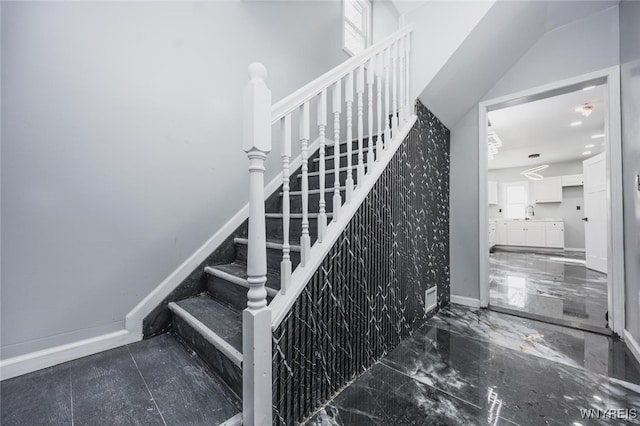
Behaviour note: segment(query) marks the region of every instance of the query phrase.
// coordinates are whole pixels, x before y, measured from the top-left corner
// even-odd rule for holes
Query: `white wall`
[[[618,5],[555,29],[543,35],[501,79],[481,99],[486,100],[612,66],[617,65],[619,57],[618,20]],[[479,258],[478,247],[479,223],[470,219],[478,208],[478,188],[477,184],[478,162],[478,109],[476,104],[451,130],[450,224],[451,252],[451,294],[479,299],[479,266],[475,259]]]
[[[620,7],[621,106],[622,118],[623,180],[625,257],[626,307],[626,327],[636,340],[640,342],[640,192],[636,187],[636,176],[640,171],[640,102],[640,3],[632,1],[622,1]]]
[[[488,218],[504,218],[504,209],[503,185],[508,182],[525,181],[529,183],[529,204],[534,205],[535,218],[564,218],[565,248],[585,249],[585,232],[583,219],[584,215],[584,193],[583,186],[563,187],[563,201],[559,203],[534,203],[534,182],[521,175],[522,167],[491,170],[488,173],[488,179],[499,183],[499,205],[488,205]],[[555,163],[550,164],[550,167],[540,173],[545,177],[550,177],[577,174],[582,174],[582,161]],[[579,205],[580,210],[576,209]]]
[[[2,359],[122,329],[125,315],[238,211],[247,201],[247,159],[241,148],[241,93],[248,79],[245,71],[250,61],[262,61],[269,71],[268,81],[275,102],[347,58],[341,47],[341,2],[266,2],[237,1],[233,2],[37,2],[2,3],[2,201],[1,329]],[[267,180],[274,176],[281,161],[274,153],[268,162]]]

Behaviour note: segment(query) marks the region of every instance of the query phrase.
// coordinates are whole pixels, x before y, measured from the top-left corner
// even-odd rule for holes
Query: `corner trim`
[[[480,300],[475,298],[466,297],[454,295],[450,295],[450,302],[454,304],[471,307],[476,308],[480,308]]]
[[[627,345],[627,346],[634,356],[639,363],[640,361],[640,345],[626,328],[623,332],[623,334],[624,340]]]

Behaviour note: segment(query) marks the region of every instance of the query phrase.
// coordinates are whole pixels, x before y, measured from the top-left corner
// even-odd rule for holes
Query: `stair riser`
[[[290,213],[302,213],[302,194],[290,195]],[[315,213],[319,212],[320,193],[315,194],[309,194],[309,211]],[[329,213],[333,211],[333,192],[325,192],[325,212]],[[280,213],[282,212],[282,200],[277,211]],[[346,195],[346,191],[340,191],[343,200]]]
[[[334,170],[334,158],[329,158],[325,160],[325,170]],[[311,162],[309,170],[313,172],[319,171],[319,161],[314,161],[312,164]],[[340,156],[340,168],[347,166],[347,162],[348,156]],[[358,157],[356,152],[351,156],[352,160],[352,166],[356,166],[358,163]],[[367,157],[368,153],[365,151],[363,154],[363,162],[366,166],[367,161]]]
[[[275,271],[279,271],[281,266],[282,256],[282,250],[278,249],[273,249],[267,248],[267,265],[268,269]],[[247,262],[247,245],[236,245],[237,255],[237,259],[242,262]],[[292,265],[292,270],[295,269],[300,262],[300,253],[291,251],[290,254]],[[291,244],[297,244],[297,241],[291,239]]]
[[[238,310],[243,311],[247,306],[247,295],[248,289],[244,287],[226,280],[222,278],[214,276],[209,276],[206,286],[208,292],[213,298]],[[267,297],[268,304],[271,300],[271,297]]]
[[[320,182],[320,178],[319,174],[314,176],[309,176],[308,181],[309,189],[319,189]],[[325,188],[329,188],[333,187],[334,183],[334,178],[335,174],[333,173],[325,175]],[[347,170],[339,172],[339,176],[340,174],[339,180],[340,186],[346,186]],[[354,181],[354,184],[357,184],[357,169],[353,167],[352,172],[352,177]],[[300,187],[302,178],[296,176],[296,187]],[[365,172],[366,174],[366,167]]]
[[[325,148],[325,155],[332,155],[334,151],[334,147],[332,146],[328,146],[326,147]],[[356,137],[352,143],[352,151],[356,152],[358,148],[358,141]],[[347,151],[347,145],[344,141],[340,145],[340,152],[344,152],[343,153]],[[363,138],[363,144],[362,142],[363,149],[369,146],[368,138]],[[377,140],[377,135],[375,135],[373,141],[374,139],[374,146]]]
[[[187,344],[192,349],[202,358],[205,362],[224,382],[241,400],[242,394],[242,370],[214,346],[205,339],[186,322],[176,315],[173,315],[173,326],[177,333]]]
[[[267,238],[271,237],[282,240],[283,236],[283,224],[282,218],[266,218]],[[299,244],[302,231],[302,219],[290,219],[290,243]],[[318,221],[314,218],[309,218],[309,230],[311,238],[311,245],[316,241],[317,237]],[[328,218],[327,221],[330,222],[331,218]]]

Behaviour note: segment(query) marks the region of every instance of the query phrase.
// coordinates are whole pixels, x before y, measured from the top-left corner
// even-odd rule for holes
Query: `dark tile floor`
[[[169,333],[154,338],[97,354],[1,382],[0,387],[1,425],[193,425],[220,424],[240,411],[233,399],[219,383],[211,377],[202,362],[183,348]]]
[[[640,418],[622,421],[582,419],[580,409],[636,409],[640,417],[640,367],[623,343],[609,337],[484,310],[476,310],[455,306],[440,312],[413,336],[342,391],[328,404],[313,416],[307,425],[478,425],[482,424],[557,425],[617,424],[640,423]]]
[[[607,323],[605,316],[608,309],[607,275],[587,269],[584,263],[584,253],[548,254],[520,252],[496,251],[490,255],[490,304],[492,308],[500,309],[536,319],[544,319],[564,325],[595,331],[608,332],[605,328]]]

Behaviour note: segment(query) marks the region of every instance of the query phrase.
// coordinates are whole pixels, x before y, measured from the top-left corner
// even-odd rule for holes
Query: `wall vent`
[[[426,290],[425,295],[425,312],[428,312],[437,307],[437,286],[434,286]]]

